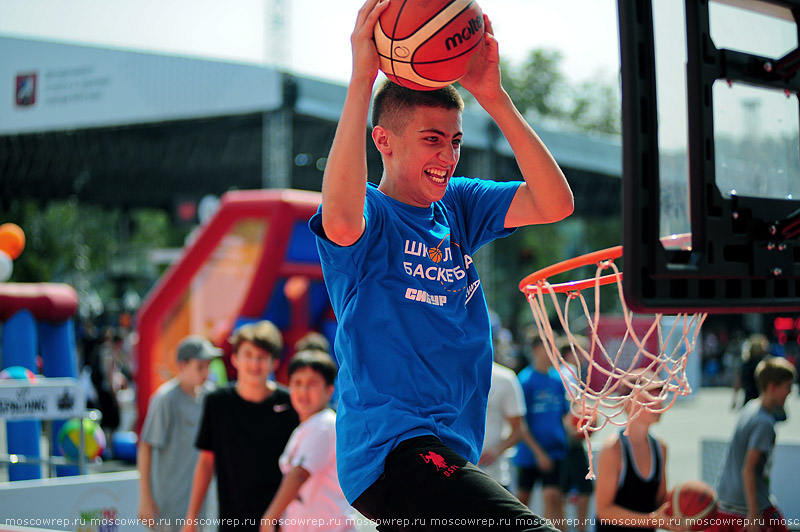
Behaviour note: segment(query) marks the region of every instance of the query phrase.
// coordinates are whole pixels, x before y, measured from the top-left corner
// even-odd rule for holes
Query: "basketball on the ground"
[[[706,529],[710,526],[710,520],[716,516],[717,508],[717,499],[714,489],[706,483],[698,480],[690,480],[677,484],[668,495],[670,504],[667,514],[672,517],[682,519],[687,530],[698,531]]]
[[[376,47],[379,54],[380,68],[389,79],[402,86],[417,90],[432,90],[449,85],[459,80],[469,69],[471,60],[483,39],[485,30],[482,12],[475,0],[398,0],[393,2],[381,15],[374,32]]]

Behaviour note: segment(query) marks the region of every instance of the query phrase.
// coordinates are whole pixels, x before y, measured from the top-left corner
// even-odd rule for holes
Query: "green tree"
[[[620,97],[618,85],[595,80],[586,80],[577,85],[571,85],[562,71],[563,56],[560,51],[543,49],[533,49],[521,65],[515,66],[505,62],[500,64],[504,86],[521,112],[532,119],[544,119],[562,128],[583,132],[594,132],[608,134],[619,134],[621,130],[620,113]]]
[[[563,55],[557,50],[533,49],[519,66],[501,59],[501,72],[503,85],[522,114],[533,124],[544,123],[548,128],[589,134],[618,135],[621,130],[619,87],[592,78],[575,85],[570,83],[562,69]],[[588,220],[574,217],[556,224],[519,229],[515,234],[494,244],[495,297],[489,303],[513,331],[520,332],[520,326],[531,323],[530,309],[518,289],[518,282],[530,273],[565,259],[620,244],[622,232],[620,216]],[[592,277],[596,273],[592,267],[553,279],[558,282]],[[618,310],[619,298],[612,293],[601,295],[601,308],[605,311]],[[464,92],[468,106],[477,104]]]
[[[572,89],[573,97],[568,113],[568,122],[576,127],[578,131],[590,133],[595,132],[616,135],[621,134],[620,94],[617,86],[601,83],[594,81],[585,81],[577,87]]]
[[[571,91],[566,78],[561,69],[562,54],[558,51],[541,49],[534,49],[528,56],[521,66],[515,67],[507,62],[501,63],[503,82],[504,86],[520,111],[525,115],[558,119],[562,119],[567,115],[568,101],[568,96]]]
[[[14,272],[10,281],[26,283],[50,282],[71,284],[78,291],[82,306],[95,295],[104,301],[112,303],[120,299],[125,291],[130,290],[141,296],[147,291],[161,272],[151,266],[146,259],[148,250],[158,247],[180,247],[185,239],[186,231],[174,228],[167,213],[151,210],[124,211],[118,208],[108,208],[96,205],[81,204],[74,199],[66,201],[52,201],[43,205],[33,200],[13,200],[3,215],[3,222],[14,222],[22,228],[26,236],[26,245],[22,253],[14,262]]]

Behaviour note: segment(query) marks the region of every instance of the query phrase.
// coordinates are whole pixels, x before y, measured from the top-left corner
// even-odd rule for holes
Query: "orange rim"
[[[620,258],[623,252],[622,245],[593,252],[557,263],[539,270],[527,276],[520,281],[519,288],[526,295],[539,290],[542,282],[553,276],[585,266],[597,264],[604,261]],[[553,284],[548,287],[557,293],[566,293],[578,291],[598,285],[603,286],[622,279],[622,272],[599,276],[601,277]]]

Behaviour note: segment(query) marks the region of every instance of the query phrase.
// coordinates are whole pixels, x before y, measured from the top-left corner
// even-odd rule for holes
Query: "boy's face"
[[[179,363],[180,377],[181,381],[192,387],[196,387],[201,385],[208,379],[210,360],[191,359],[187,361]]]
[[[792,385],[792,381],[788,380],[781,383],[769,383],[767,391],[767,395],[771,395],[774,401],[775,401],[774,406],[784,407],[786,399],[791,392]]]
[[[301,421],[326,408],[330,401],[333,391],[333,385],[328,385],[323,377],[320,373],[309,367],[305,367],[297,369],[293,372],[289,379],[289,389],[291,402]]]
[[[645,407],[656,410],[660,410],[663,405],[663,401],[659,397],[663,390],[662,386],[657,388],[643,389],[631,392],[634,396],[631,400],[624,405],[630,418],[634,412],[638,414],[634,421],[647,424],[648,426],[659,421],[661,416],[661,412],[654,412],[645,408]]]
[[[245,339],[233,354],[231,360],[232,364],[237,370],[237,380],[242,384],[265,385],[268,378],[275,368],[276,363],[270,352]]]
[[[549,369],[552,365],[548,356],[547,351],[543,343],[537,343],[531,350],[531,355],[534,367],[538,369],[543,370]]]
[[[404,203],[420,207],[426,207],[442,198],[460,157],[462,133],[462,123],[461,114],[458,110],[435,107],[417,107],[402,132],[393,132],[383,129],[386,133],[385,144],[376,139],[377,144],[383,155],[386,179],[390,182],[393,198]]]

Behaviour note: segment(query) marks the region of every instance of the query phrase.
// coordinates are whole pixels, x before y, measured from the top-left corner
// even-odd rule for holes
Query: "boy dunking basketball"
[[[483,436],[492,361],[490,323],[484,295],[471,257],[481,246],[524,225],[555,222],[571,214],[574,200],[565,178],[543,143],[520,115],[500,83],[498,47],[487,18],[485,38],[474,65],[461,82],[498,124],[515,154],[525,182],[500,182],[452,177],[460,155],[462,101],[454,87],[418,93],[387,82],[377,92],[373,101],[372,138],[383,158],[384,170],[379,187],[368,185],[364,128],[379,64],[372,29],[389,1],[368,0],[359,12],[352,36],[353,72],[324,175],[322,209],[310,222],[318,243],[326,284],[338,319],[335,352],[340,364],[337,433],[337,459],[340,484],[348,501],[385,530],[485,529],[492,524],[507,530],[537,530],[549,527],[477,467]]]

